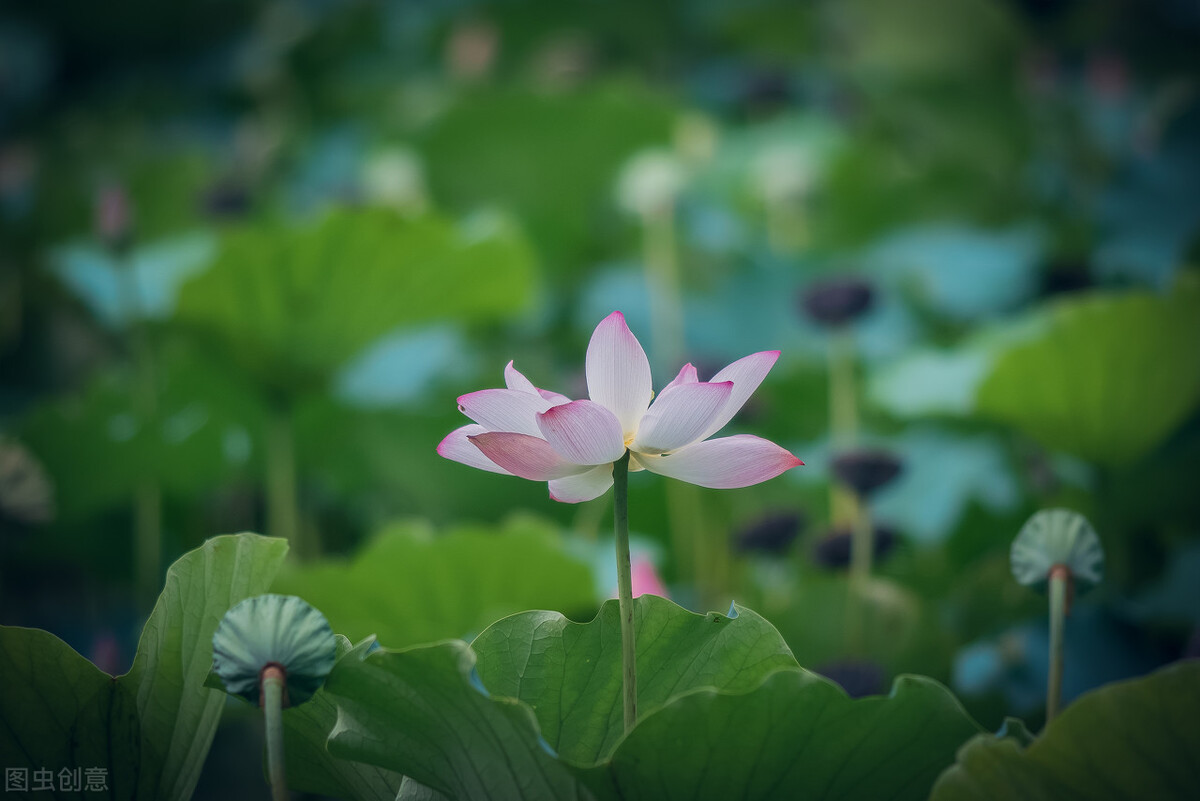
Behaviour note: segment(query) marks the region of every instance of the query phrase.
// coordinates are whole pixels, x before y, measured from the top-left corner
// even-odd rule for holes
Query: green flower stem
[[[850,560],[847,605],[848,622],[847,631],[847,644],[852,653],[859,654],[864,650],[868,608],[867,591],[872,566],[874,545],[873,524],[865,499],[855,493],[848,492],[848,497],[853,505],[853,524],[851,536],[851,556]]]
[[[648,214],[643,217],[644,237],[644,266],[652,310],[651,316],[653,351],[656,372],[665,373],[677,365],[681,357],[683,348],[682,294],[676,252],[674,213],[673,209],[654,214]]]
[[[847,327],[843,326],[831,331],[828,353],[830,378],[829,397],[831,432],[835,447],[851,447],[856,436],[857,422],[857,409],[854,373],[855,345],[852,332]]]
[[[153,605],[161,588],[162,542],[161,528],[162,512],[162,489],[157,481],[147,478],[138,483],[134,498],[135,536],[136,545],[135,570],[138,593],[143,602]]]
[[[627,450],[623,457],[614,464],[613,476],[614,482],[614,529],[616,548],[619,606],[621,622],[624,714],[625,732],[631,731],[636,721],[636,669],[634,615],[628,521],[628,467],[630,455]]]
[[[272,789],[272,801],[288,801],[289,797],[287,788],[282,719],[283,694],[286,680],[283,668],[273,663],[264,668],[261,679],[261,698],[264,714],[268,764],[268,773]]]
[[[267,425],[266,460],[267,506],[267,529],[271,535],[287,539],[297,557],[305,559],[315,556],[311,543],[301,536],[296,483],[296,468],[291,417],[286,408],[278,407],[272,409]]]
[[[857,408],[854,372],[855,346],[852,332],[846,325],[831,331],[828,351],[830,436],[832,449],[836,451],[852,447],[857,435]],[[855,512],[855,505],[852,493],[837,482],[830,482],[830,523],[836,527],[839,523],[853,521]]]
[[[1071,578],[1070,570],[1064,565],[1058,564],[1051,568],[1048,584],[1049,593],[1049,624],[1050,628],[1049,663],[1046,708],[1046,719],[1047,723],[1057,715],[1060,705],[1064,650],[1064,636],[1065,618],[1068,612]]]
[[[868,506],[862,496],[856,496],[856,512],[852,531],[850,573],[851,583],[860,594],[864,590],[872,569],[874,544],[873,524]]]
[[[132,404],[144,430],[154,430],[158,404],[154,348],[144,322],[143,305],[126,246],[113,246],[112,257],[120,263],[122,302],[129,318],[128,340],[133,354],[134,381],[132,391]],[[144,602],[152,606],[159,592],[162,551],[162,495],[160,485],[149,466],[144,464],[140,466],[143,474],[134,494],[135,579],[139,595]]]

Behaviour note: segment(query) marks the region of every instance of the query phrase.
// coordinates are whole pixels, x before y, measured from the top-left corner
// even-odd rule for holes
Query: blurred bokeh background
[[[733,598],[761,612],[784,633],[800,661],[860,693],[881,692],[899,672],[924,672],[950,684],[987,727],[1014,713],[1038,721],[1045,679],[1044,600],[1011,580],[1007,548],[1033,510],[1065,505],[1088,515],[1108,551],[1106,583],[1077,601],[1068,625],[1066,697],[1200,650],[1200,69],[1200,6],[1183,0],[1088,2],[1081,0],[698,0],[688,3],[432,0],[420,3],[216,0],[94,2],[5,3],[0,20],[0,623],[49,628],[108,671],[124,671],[169,563],[211,535],[248,529],[290,537],[295,557],[277,588],[305,595],[352,638],[376,631],[387,646],[472,635],[501,614],[543,606],[586,620],[613,590],[610,496],[578,506],[551,502],[544,485],[478,471],[436,456],[440,438],[464,422],[454,398],[502,382],[509,359],[537,385],[580,398],[585,343],[599,319],[620,308],[649,352],[659,389],[689,360],[705,380],[728,362],[759,349],[783,351],[771,375],[727,431],[757,432],[789,448],[808,464],[752,489],[711,492],[639,472],[630,482],[635,559],[656,570],[674,599],[695,610],[726,609]],[[877,534],[864,623],[847,633],[849,529],[867,505]],[[863,447],[900,471],[861,505],[831,473],[836,457]],[[237,710],[209,762],[239,759]],[[207,772],[199,794],[232,798],[221,768]]]

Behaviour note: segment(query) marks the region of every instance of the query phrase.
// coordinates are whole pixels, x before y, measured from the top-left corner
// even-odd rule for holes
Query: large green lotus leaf
[[[635,151],[669,142],[676,112],[663,98],[629,85],[616,84],[555,93],[517,88],[489,88],[468,93],[422,133],[419,146],[427,161],[434,198],[464,211],[485,204],[497,204],[519,215],[529,227],[548,263],[571,272],[585,258],[596,258],[595,243],[612,237],[596,237],[597,215],[612,210],[614,186],[620,165]],[[487,131],[488,145],[480,148],[479,132]]]
[[[894,801],[924,799],[938,774],[953,761],[957,748],[981,730],[947,689],[929,678],[910,676],[898,677],[889,695],[852,700],[830,682],[797,668],[777,671],[751,692],[741,694],[707,689],[681,695],[643,720],[617,747],[609,762],[579,772],[599,799],[689,801],[728,799],[874,799]]]
[[[1018,740],[982,735],[973,739],[960,750],[957,763],[943,773],[933,790],[932,801],[1008,801],[1113,801],[1128,799],[1184,800],[1194,798],[1200,782],[1200,728],[1194,724],[1200,713],[1200,661],[1190,660],[1172,664],[1148,676],[1105,686],[1079,698],[1049,724],[1043,734],[1023,751]]]
[[[317,223],[300,226],[269,224],[233,229],[224,234],[214,266],[182,287],[178,305],[177,319],[207,331],[224,346],[229,357],[248,369],[272,390],[287,391],[322,385],[334,370],[382,335],[401,326],[447,317],[495,317],[515,313],[528,299],[533,279],[533,259],[524,239],[499,217],[477,216],[458,225],[434,216],[409,219],[385,209],[333,210]]]
[[[168,570],[165,587],[144,628],[131,671],[118,680],[134,695],[141,724],[142,768],[139,779],[139,797],[189,799],[218,722],[226,696],[203,686],[212,666],[212,637],[224,613],[240,600],[265,592],[287,553],[287,541],[248,533],[210,538],[203,546],[184,555]]]
[[[404,776],[383,768],[333,757],[325,747],[325,743],[337,720],[337,708],[321,688],[306,703],[283,710],[283,719],[288,785],[292,790],[357,801],[395,801]],[[352,648],[346,637],[338,635],[338,658],[361,660],[374,643],[373,639],[365,640]]]
[[[557,613],[538,611],[521,613],[494,623],[474,641],[480,679],[490,692],[524,700],[533,708],[543,735],[565,760],[588,765],[607,757],[623,734],[620,630],[618,602],[607,601],[593,620],[585,624],[573,623]],[[635,600],[639,712],[643,716],[681,693],[701,686],[742,692],[758,684],[769,672],[797,665],[781,634],[755,612],[738,607],[734,618],[714,613],[700,616],[658,596],[644,595]]]
[[[489,696],[473,673],[475,657],[469,646],[459,640],[399,650],[381,649],[360,659],[341,659],[327,679],[323,692],[337,707],[337,720],[326,747],[334,757],[370,764],[401,774],[453,799],[530,800],[564,801],[591,798],[563,763],[555,757],[539,736],[532,710],[517,700]],[[414,787],[409,789],[409,797],[437,798]]]
[[[977,392],[976,411],[979,415],[1015,425],[1048,446],[1112,466],[1132,462],[1166,439],[1195,409],[1200,397],[1200,363],[1195,346],[1200,340],[1200,286],[1191,283],[1166,296],[1143,291],[1093,295],[1058,303],[1041,312],[1046,326],[1042,337],[1012,347],[1001,355]]]
[[[262,426],[264,411],[260,400],[239,378],[214,360],[192,350],[170,347],[159,350],[153,369],[156,413],[147,417],[141,411],[139,379],[129,369],[101,374],[76,395],[36,407],[21,423],[22,439],[40,459],[56,482],[56,506],[60,517],[75,521],[130,500],[140,483],[151,479],[166,492],[188,497],[257,465],[257,432]]]
[[[144,629],[131,672],[114,680],[48,633],[27,629],[0,627],[0,673],[6,686],[0,702],[0,751],[18,762],[8,766],[106,768],[114,798],[190,799],[225,702],[224,694],[204,687],[211,664],[211,638],[223,614],[236,602],[265,591],[286,553],[286,541],[249,534],[217,536],[179,559],[168,571],[165,587]]]
[[[573,613],[591,613],[598,599],[590,566],[566,552],[559,533],[548,525],[515,519],[501,529],[465,526],[437,535],[428,523],[416,521],[399,522],[381,532],[349,562],[327,561],[286,567],[273,585],[274,592],[301,596],[323,612],[334,630],[356,640],[374,634],[391,648],[455,637],[468,637],[498,618],[528,608],[551,608]]]
[[[99,768],[107,771],[107,784],[114,798],[133,798],[137,787],[141,737],[135,701],[127,687],[99,669],[54,635],[42,630],[0,626],[0,680],[5,688],[0,695],[0,752],[4,757],[4,767],[30,771],[49,768],[56,774],[61,770]]]
[[[481,659],[459,641],[370,653],[360,660],[342,659],[334,668],[323,690],[339,710],[328,742],[329,753],[345,759],[386,767],[407,777],[400,798],[923,798],[937,774],[953,761],[956,749],[979,730],[945,688],[926,678],[901,677],[890,696],[851,701],[834,685],[794,666],[771,669],[761,619],[742,609],[738,617],[683,615],[685,651],[646,647],[653,660],[638,664],[649,695],[670,694],[656,709],[643,694],[644,712],[633,732],[618,741],[610,759],[586,758],[596,748],[579,749],[568,743],[569,729],[595,741],[609,728],[620,661],[605,653],[581,676],[577,671],[565,680],[553,650],[573,636],[552,630],[529,650],[530,663],[502,662],[517,675],[524,701],[498,694],[515,680],[487,667],[482,658],[491,647],[504,651],[497,639],[481,636]],[[609,699],[609,706],[571,700],[577,718],[567,716],[557,730],[563,748],[583,752],[579,761],[558,752],[539,735],[538,720],[570,700],[590,694]],[[652,638],[656,622],[681,620],[667,600],[644,596],[636,601],[639,620]],[[619,629],[605,610],[593,625],[606,634],[607,652],[619,650]],[[697,623],[721,630],[711,637],[689,628]],[[579,627],[573,638],[586,646],[585,627]],[[711,682],[724,682],[735,691],[713,689]]]

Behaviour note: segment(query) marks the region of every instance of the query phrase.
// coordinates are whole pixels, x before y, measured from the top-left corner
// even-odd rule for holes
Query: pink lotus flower
[[[632,589],[632,597],[636,598],[644,594],[651,594],[670,599],[669,593],[658,574],[653,562],[646,558],[641,557],[633,559],[631,567]],[[611,597],[617,598],[618,594],[614,591]]]
[[[459,408],[475,422],[449,433],[438,446],[439,455],[481,469],[547,482],[552,499],[573,504],[601,496],[612,484],[613,463],[630,451],[629,471],[646,470],[708,488],[740,488],[765,481],[804,463],[776,444],[751,434],[707,439],[727,424],[761,383],[779,356],[778,350],[751,354],[722,369],[708,382],[699,382],[696,370],[690,363],[654,398],[649,361],[619,310],[600,321],[591,338],[585,360],[589,400],[574,400],[536,387],[510,363],[505,369],[506,389],[481,390],[458,397]]]

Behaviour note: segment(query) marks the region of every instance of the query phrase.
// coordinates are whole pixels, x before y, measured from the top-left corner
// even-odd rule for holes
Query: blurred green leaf
[[[616,640],[620,629],[618,605],[613,601],[605,603],[594,620],[578,625],[553,612],[526,612],[500,620],[481,633],[472,645],[477,654],[479,676],[491,693],[522,699],[533,708],[544,737],[564,759],[585,765],[608,756],[623,734],[621,664],[621,650]],[[703,686],[741,693],[755,686],[771,671],[796,665],[796,660],[775,628],[753,611],[738,606],[735,618],[713,613],[698,615],[657,596],[645,595],[635,601],[639,713],[644,716],[682,692]]]
[[[618,170],[626,158],[639,149],[668,143],[677,110],[670,102],[635,85],[618,83],[562,92],[533,91],[522,88],[492,88],[468,93],[424,131],[418,144],[427,161],[434,199],[462,211],[494,203],[521,216],[550,266],[571,274],[604,238],[597,236],[597,218],[613,206],[613,192]],[[487,147],[480,147],[479,132],[487,131]]]
[[[270,390],[285,392],[324,387],[332,372],[383,335],[399,327],[447,317],[488,318],[512,315],[528,301],[534,274],[532,252],[514,228],[497,217],[478,216],[457,224],[432,216],[410,219],[384,209],[335,210],[313,225],[297,226],[266,224],[229,230],[223,239],[214,266],[182,287],[177,319],[211,335],[231,360],[248,370]]]
[[[975,409],[979,415],[1015,425],[1049,447],[1062,449],[1079,456],[1110,465],[1132,462],[1163,442],[1195,408],[1200,398],[1200,360],[1196,356],[1196,343],[1200,341],[1200,287],[1192,284],[1167,295],[1139,292],[1096,295],[1060,302],[1035,314],[1044,322],[1044,333],[1034,340],[1015,345],[1001,354],[978,390]]]
[[[22,761],[8,766],[33,768],[104,767],[114,797],[169,799],[190,799],[224,705],[224,694],[205,688],[211,664],[211,638],[222,616],[236,602],[265,591],[286,552],[286,542],[248,534],[218,536],[178,560],[168,571],[165,587],[143,631],[132,670],[115,681],[50,634],[38,630],[0,627],[0,672],[7,688],[0,699],[0,751]]]
[[[704,689],[681,695],[643,720],[618,746],[610,761],[582,774],[598,799],[652,799],[659,801],[741,798],[755,799],[860,798],[920,801],[943,767],[951,763],[957,748],[979,730],[947,688],[925,677],[905,676],[898,678],[888,696],[851,700],[833,684],[799,669],[784,669],[771,674],[758,688],[743,694]]]
[[[427,523],[410,521],[393,525],[371,540],[350,562],[328,562],[287,567],[276,581],[272,591],[302,596],[324,613],[336,631],[357,640],[372,634],[391,647],[471,635],[499,617],[530,608],[552,608],[574,613],[591,613],[597,598],[590,567],[567,553],[555,528],[527,521],[513,521],[501,529],[464,526],[437,535]]]
[[[74,520],[129,501],[139,483],[151,478],[168,492],[189,496],[254,466],[257,455],[257,432],[262,428],[264,411],[258,398],[221,364],[197,352],[173,348],[160,349],[153,370],[154,414],[143,412],[138,379],[125,370],[99,375],[78,395],[36,407],[21,424],[22,438],[43,462],[56,484],[56,502],[62,518]]]
[[[1194,755],[1200,752],[1200,729],[1193,724],[1200,713],[1200,661],[1184,661],[1169,666],[1147,677],[1109,685],[1080,698],[1049,724],[1043,734],[1024,750],[1016,739],[979,735],[960,749],[957,762],[940,777],[930,797],[935,801],[968,801],[972,799],[1038,801],[1103,801],[1132,798],[1191,799],[1200,783],[1200,769]]]

